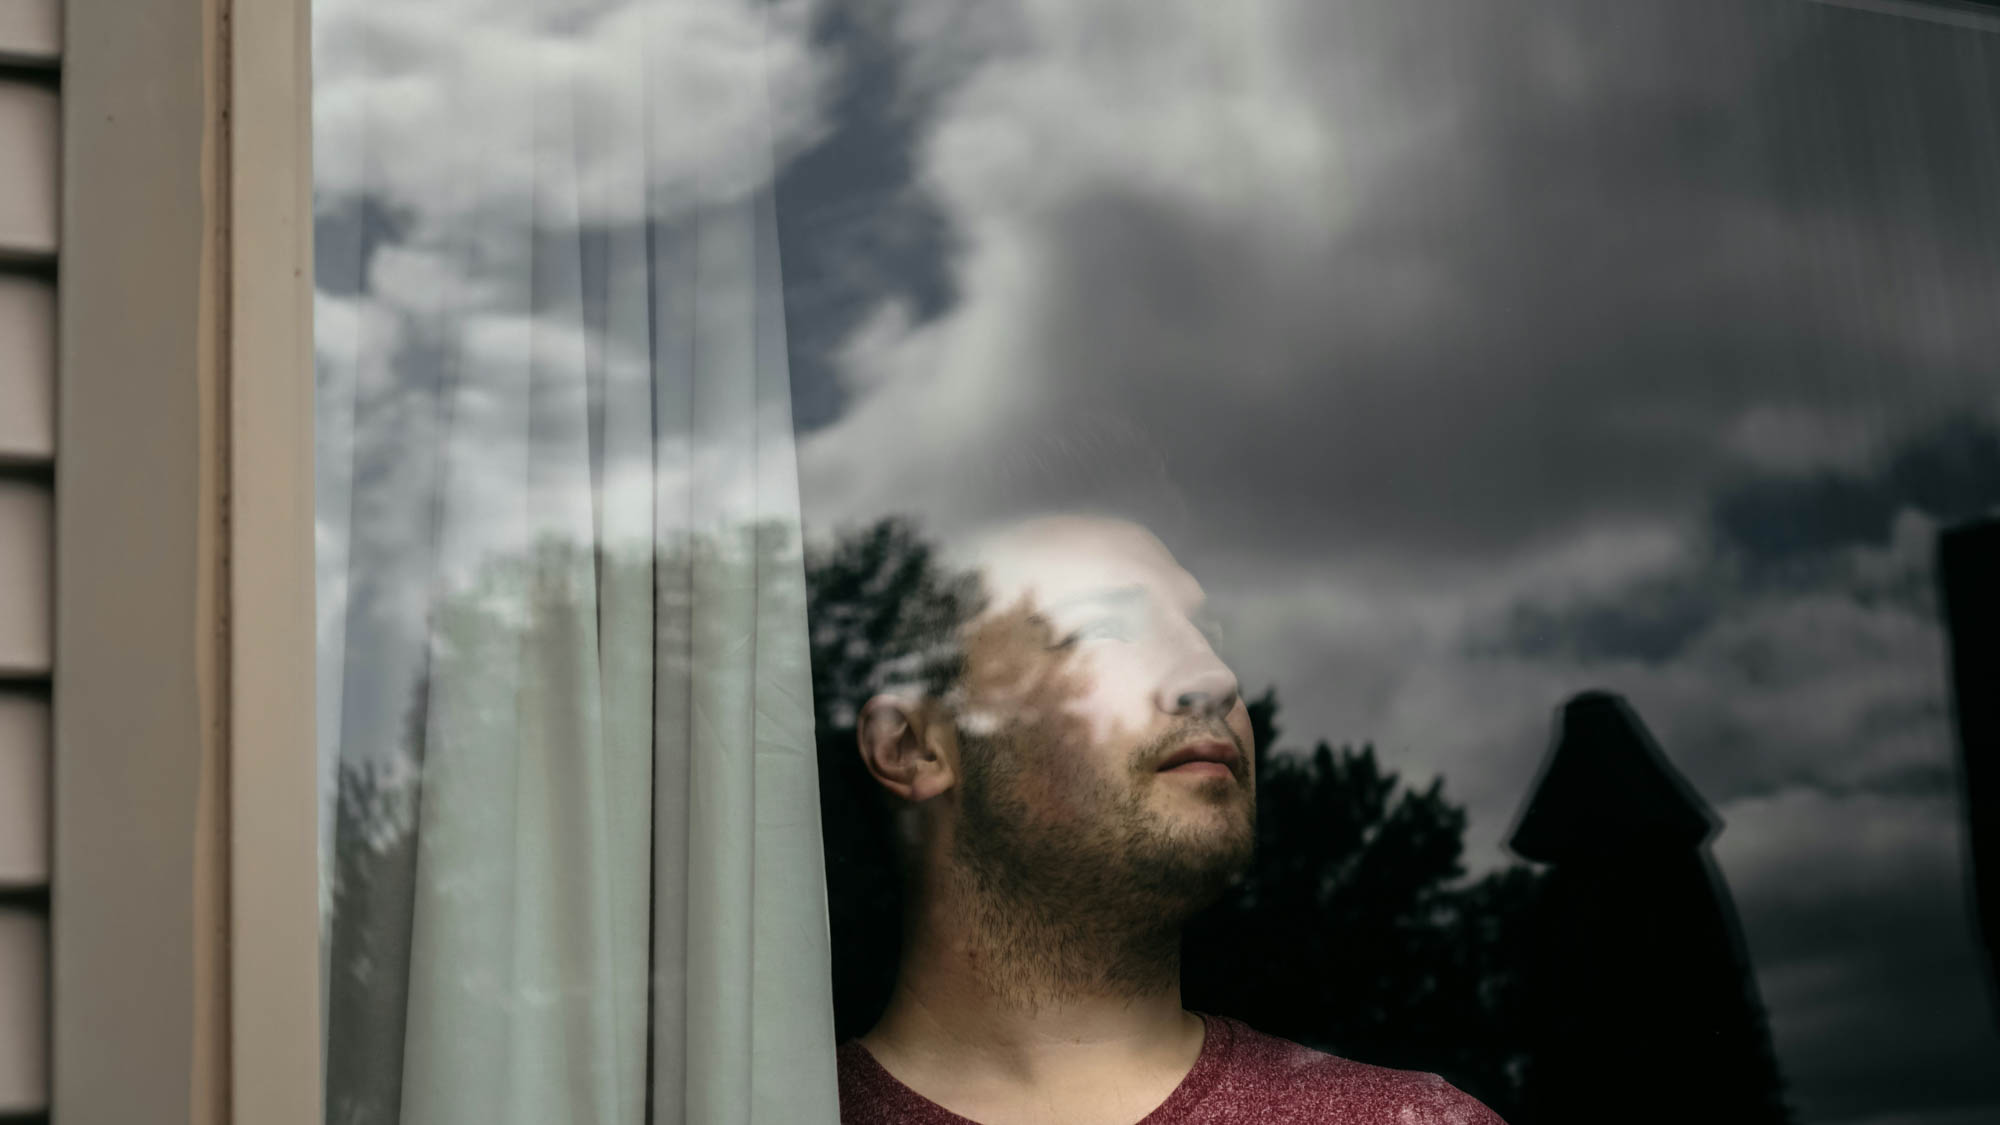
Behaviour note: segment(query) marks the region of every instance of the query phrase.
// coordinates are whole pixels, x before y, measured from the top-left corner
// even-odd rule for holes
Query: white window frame
[[[62,233],[59,266],[52,921],[52,1117],[65,1122],[311,1123],[321,1120],[316,802],[313,734],[310,0],[67,0],[64,17]]]

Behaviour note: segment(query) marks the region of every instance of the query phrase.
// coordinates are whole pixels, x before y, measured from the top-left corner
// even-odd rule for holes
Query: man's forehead
[[[1015,525],[976,544],[970,560],[995,603],[1005,606],[1027,595],[1041,611],[1053,611],[1072,605],[1161,597],[1188,604],[1201,600],[1200,587],[1157,538],[1141,526],[1126,521],[1085,517],[1048,517]]]

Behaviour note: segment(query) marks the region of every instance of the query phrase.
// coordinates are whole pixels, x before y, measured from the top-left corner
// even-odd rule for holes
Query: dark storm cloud
[[[809,529],[905,511],[948,530],[1033,506],[1095,504],[1183,528],[1168,538],[1232,624],[1225,654],[1253,688],[1274,681],[1301,736],[1375,741],[1407,776],[1440,773],[1471,812],[1474,863],[1490,863],[1547,742],[1551,707],[1588,686],[1623,691],[1727,822],[1717,857],[1735,887],[1794,1091],[1812,1120],[1930,1114],[2000,1098],[1972,1066],[1992,1046],[1990,1020],[1951,989],[1969,959],[1949,810],[1950,738],[1928,559],[1938,524],[1995,502],[1994,304],[2000,296],[2000,43],[1956,30],[1804,3],[958,4],[937,0],[899,18],[905,80],[924,75],[914,181],[948,223],[953,302],[934,316],[881,303],[839,350],[845,408],[802,446]],[[1085,445],[1104,432],[1143,435],[1158,473],[1072,478],[1034,495],[990,472],[1028,439]]]
[[[1915,434],[1876,471],[1821,470],[1798,476],[1761,475],[1719,492],[1710,506],[1702,554],[1685,570],[1645,578],[1599,595],[1560,602],[1524,601],[1510,608],[1496,633],[1474,640],[1475,651],[1545,658],[1557,656],[1588,662],[1632,659],[1654,664],[1680,657],[1703,630],[1746,600],[1775,593],[1845,588],[1840,566],[1843,550],[1890,547],[1899,517],[1914,512],[1941,527],[2000,509],[2000,431],[1982,421],[1959,419]],[[1905,573],[1899,582],[1861,593],[1872,600],[1892,599],[1929,616],[1936,612],[1932,576],[1921,566]]]
[[[1274,248],[1258,207],[1206,214],[1135,184],[1082,192],[1047,217],[1052,260],[1037,338],[1052,400],[1120,402],[1152,423],[1179,477],[1262,549],[1281,550],[1318,542],[1400,554],[1505,551],[1595,520],[1672,512],[1722,485],[1746,451],[1731,447],[1733,425],[1758,406],[1834,415],[1881,406],[1885,429],[1904,411],[1942,410],[1965,401],[2000,340],[1982,313],[1997,289],[1990,259],[1967,252],[1963,232],[2000,229],[1980,167],[1940,137],[1900,140],[1858,154],[1857,131],[1912,96],[1902,84],[1935,74],[1916,42],[1859,66],[1858,29],[1745,20],[1741,12],[1561,7],[1410,18],[1389,53],[1412,70],[1391,92],[1451,104],[1451,129],[1358,196],[1350,223]],[[1898,332],[1896,283],[1945,271],[1960,296],[1922,295],[1951,337],[1947,356],[1920,354],[1932,342]],[[1812,78],[1872,110],[1835,137],[1786,92]],[[1845,175],[1850,164],[1899,165],[1906,159],[1936,193],[1928,212],[1901,205],[1912,192]],[[1338,51],[1331,29],[1299,38],[1298,52]],[[1578,61],[1566,77],[1549,56],[1566,52]],[[1836,54],[1817,69],[1795,61]]]
[[[1981,419],[1959,418],[1921,433],[1894,453],[1878,473],[1824,471],[1801,477],[1767,476],[1723,493],[1714,504],[1712,517],[1723,543],[1746,554],[1758,567],[1779,568],[1851,545],[1888,543],[1897,513],[1910,508],[1946,524],[1971,519],[2000,507],[2000,429]]]
[[[1726,597],[1711,584],[1711,574],[1646,579],[1612,595],[1556,606],[1524,601],[1508,611],[1498,637],[1474,642],[1475,651],[1507,653],[1533,659],[1546,659],[1560,654],[1585,663],[1626,658],[1655,663],[1673,658],[1724,609]]]
[[[321,200],[314,215],[315,287],[318,292],[338,296],[353,296],[364,292],[375,250],[382,245],[399,243],[408,233],[407,217],[397,215],[379,198],[365,194]]]
[[[1883,428],[1966,401],[1996,342],[1984,311],[1996,289],[1994,266],[1961,236],[1998,229],[1990,171],[1941,134],[1867,144],[1885,113],[1964,69],[1958,43],[1904,38],[1872,53],[1852,12],[1749,18],[1740,7],[1619,9],[1544,5],[1532,10],[1435,9],[1359,28],[1399,72],[1366,93],[1427,138],[1371,167],[1368,144],[1325,186],[1325,203],[1302,211],[1267,205],[1255,183],[1222,208],[1142,174],[1084,177],[1033,216],[1037,293],[1016,298],[1025,381],[1041,395],[1023,426],[1062,416],[1081,403],[1119,407],[1157,434],[1178,480],[1266,553],[1332,540],[1374,551],[1504,551],[1600,518],[1666,513],[1699,499],[1746,455],[1734,428],[1757,407],[1834,417],[1881,408]],[[1316,81],[1345,69],[1343,9],[1314,7],[1268,64]],[[1310,90],[1331,138],[1363,103],[1354,89]],[[1909,165],[1896,186],[1849,175],[1850,166]],[[1840,107],[1802,102],[1797,89],[1842,89]],[[1213,94],[1192,73],[1187,98]],[[1822,123],[1854,104],[1843,130]]]
[[[1926,28],[1869,49],[1876,17],[1820,8],[1659,5],[1617,10],[1565,3],[1522,8],[1274,5],[1207,30],[1220,45],[1158,80],[1147,52],[1182,62],[1179,41],[1120,23],[1121,5],[1041,11],[1043,60],[1011,36],[991,72],[961,78],[926,135],[924,180],[968,238],[959,305],[937,322],[904,322],[850,356],[861,398],[806,456],[809,519],[912,509],[947,523],[1035,503],[1127,502],[1150,520],[1158,497],[1099,497],[1085,479],[1027,499],[994,486],[995,447],[1050,430],[1087,442],[1089,419],[1115,415],[1150,439],[1197,535],[1177,545],[1218,596],[1329,582],[1359,597],[1485,627],[1496,607],[1461,603],[1476,585],[1512,581],[1537,591],[1500,597],[1509,627],[1464,638],[1486,654],[1563,664],[1569,677],[1673,658],[1756,588],[1743,579],[1795,533],[1824,553],[1860,534],[1879,544],[1901,506],[1940,516],[1982,487],[1981,441],[1995,267],[1963,251],[1963,232],[2000,230],[1995,201],[1966,188],[1991,172],[1943,133],[1884,138],[1875,127],[1979,61],[1948,33]],[[1365,736],[1395,728],[1382,693],[1308,717]],[[1572,547],[1594,535],[1667,535],[1691,545],[1692,559]],[[1754,674],[1762,639],[1712,640],[1711,662]],[[1298,637],[1278,670],[1326,665],[1326,641]],[[1845,169],[1905,162],[1897,192]],[[1799,94],[1809,83],[1845,91],[1832,108]],[[1956,414],[1970,439],[1937,437],[1937,418]],[[1522,733],[1553,699],[1518,704]],[[1233,98],[1259,110],[1210,122]],[[1775,627],[1825,614],[1792,606]],[[1822,512],[1810,493],[1834,480]],[[1821,119],[1852,109],[1846,129]]]
[[[1876,1116],[1891,1106],[1912,1115],[1975,1106],[2000,1107],[2000,1072],[1990,1064],[2000,1046],[1972,947],[1957,864],[1956,799],[1953,795],[1824,794],[1799,791],[1727,805],[1718,850],[1731,863],[1733,888],[1794,1093],[1806,1121],[1843,1121]],[[1754,839],[1730,841],[1740,828]]]
[[[914,150],[921,109],[904,93],[903,56],[897,52],[881,6],[834,3],[818,12],[813,45],[838,67],[828,108],[829,129],[815,145],[791,159],[776,177],[776,192],[795,426],[805,433],[838,418],[848,401],[835,367],[840,346],[881,300],[907,299],[919,321],[936,317],[954,298],[945,262],[948,232],[933,202],[914,188]]]

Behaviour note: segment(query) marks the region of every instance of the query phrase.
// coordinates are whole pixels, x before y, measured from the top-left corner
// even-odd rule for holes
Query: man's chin
[[[1205,908],[1223,895],[1249,872],[1253,856],[1254,833],[1249,825],[1216,826],[1208,831],[1180,831],[1171,834],[1169,848],[1159,855],[1150,881],[1166,896],[1177,900],[1189,913]]]
[[[1246,837],[1254,836],[1254,811],[1250,797],[1234,780],[1217,778],[1190,785],[1175,779],[1155,790],[1152,801],[1157,814],[1179,833],[1240,834]]]

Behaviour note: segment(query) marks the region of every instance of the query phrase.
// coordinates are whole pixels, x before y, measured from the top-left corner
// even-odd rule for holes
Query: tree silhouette
[[[328,1027],[334,1031],[327,1054],[326,1117],[328,1125],[358,1125],[399,1119],[400,1091],[416,862],[414,826],[416,794],[415,776],[406,763],[419,758],[427,684],[419,683],[406,719],[404,757],[387,760],[343,761],[338,767],[328,913]]]
[[[808,614],[822,818],[827,866],[837,1035],[843,1040],[862,1034],[875,1023],[887,1001],[901,953],[900,923],[902,900],[885,793],[861,765],[856,752],[855,711],[878,684],[882,668],[922,659],[970,606],[971,586],[962,576],[949,575],[913,523],[892,518],[840,537],[830,548],[807,555]],[[911,670],[934,687],[956,671],[948,657],[932,668]]]
[[[1461,859],[1465,812],[1444,798],[1442,778],[1415,790],[1382,766],[1372,747],[1335,749],[1321,740],[1308,755],[1277,749],[1277,693],[1269,689],[1250,706],[1258,741],[1258,858],[1250,874],[1230,895],[1190,923],[1184,940],[1183,993],[1188,1007],[1233,1015],[1270,1034],[1378,1065],[1437,1072],[1515,1121],[1527,1051],[1519,1029],[1525,1002],[1520,971],[1538,877],[1523,866],[1507,867],[1465,884]]]
[[[1241,1018],[1263,1031],[1376,1064],[1436,1071],[1507,1116],[1517,1105],[1526,1052],[1519,1034],[1524,999],[1518,971],[1537,877],[1525,867],[1509,867],[1466,883],[1461,860],[1465,812],[1444,797],[1442,779],[1415,791],[1382,766],[1371,747],[1335,749],[1321,741],[1309,755],[1279,750],[1275,689],[1248,704],[1255,733],[1259,801],[1258,858],[1253,870],[1225,899],[1192,921],[1184,938],[1183,993],[1189,1008]],[[914,524],[892,518],[848,534],[808,558],[809,614],[833,944],[836,1031],[843,1040],[869,1030],[885,1006],[899,959],[902,904],[883,789],[862,768],[855,748],[854,709],[882,679],[882,666],[916,663],[934,688],[952,672],[950,660],[936,656],[937,640],[970,607],[975,585],[945,569]]]

